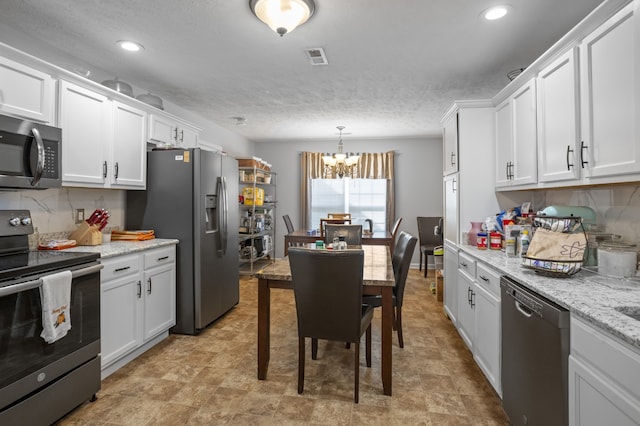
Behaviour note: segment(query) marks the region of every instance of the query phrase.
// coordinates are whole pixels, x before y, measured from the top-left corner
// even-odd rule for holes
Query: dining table
[[[321,236],[319,232],[303,230],[296,230],[290,233],[284,235],[284,255],[288,255],[288,249],[290,245],[298,245],[302,244],[313,243],[317,240],[324,240],[324,236]],[[379,245],[384,245],[391,247],[393,240],[392,234],[388,231],[374,231],[373,233],[363,232],[362,237],[362,246]]]
[[[355,247],[360,248],[364,251],[363,286],[363,294],[370,295],[381,295],[382,303],[381,344],[381,371],[384,395],[392,395],[392,368],[393,302],[393,289],[395,281],[390,252],[388,245],[364,245]],[[258,280],[258,380],[266,380],[270,354],[270,290],[274,288],[279,289],[293,289],[292,277],[288,257],[276,259],[255,274]],[[310,248],[316,246],[309,244],[305,246]]]

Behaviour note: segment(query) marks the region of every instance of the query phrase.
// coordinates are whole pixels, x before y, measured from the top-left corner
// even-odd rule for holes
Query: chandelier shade
[[[324,154],[322,158],[324,167],[323,168],[323,177],[327,179],[336,177],[341,178],[345,176],[353,178],[358,178],[358,164],[360,157],[359,153],[344,153],[344,145],[342,139],[342,132],[346,126],[337,126],[339,133],[338,152],[332,154],[328,153]]]
[[[315,10],[315,5],[314,0],[250,0],[250,7],[253,13],[263,22],[282,37],[283,35],[292,31],[300,25],[304,24],[313,14]]]

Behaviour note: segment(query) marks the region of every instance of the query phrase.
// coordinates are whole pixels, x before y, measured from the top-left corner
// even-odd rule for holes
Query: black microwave
[[[42,189],[60,187],[62,182],[61,169],[61,129],[23,119],[0,115],[0,189]]]

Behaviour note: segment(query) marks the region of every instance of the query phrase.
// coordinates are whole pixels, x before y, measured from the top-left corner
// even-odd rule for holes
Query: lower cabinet
[[[499,396],[501,396],[501,327],[500,274],[482,262],[478,261],[462,252],[458,256],[458,264],[457,329],[462,339],[472,352],[474,359]]]
[[[571,315],[571,341],[569,361],[569,424],[574,426],[607,425],[640,425],[640,353],[623,343],[611,338],[579,318]]]
[[[170,328],[175,325],[176,313],[176,283],[175,246],[170,246],[102,260],[104,267],[101,278],[101,350],[102,378],[106,377],[166,337]]]

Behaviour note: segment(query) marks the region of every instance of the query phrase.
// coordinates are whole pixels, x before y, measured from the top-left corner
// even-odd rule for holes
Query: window
[[[318,228],[321,218],[326,218],[328,213],[351,213],[353,224],[365,224],[365,219],[372,219],[374,231],[383,232],[387,229],[386,218],[387,183],[386,179],[356,179],[345,178],[341,179],[311,179],[311,225]]]

